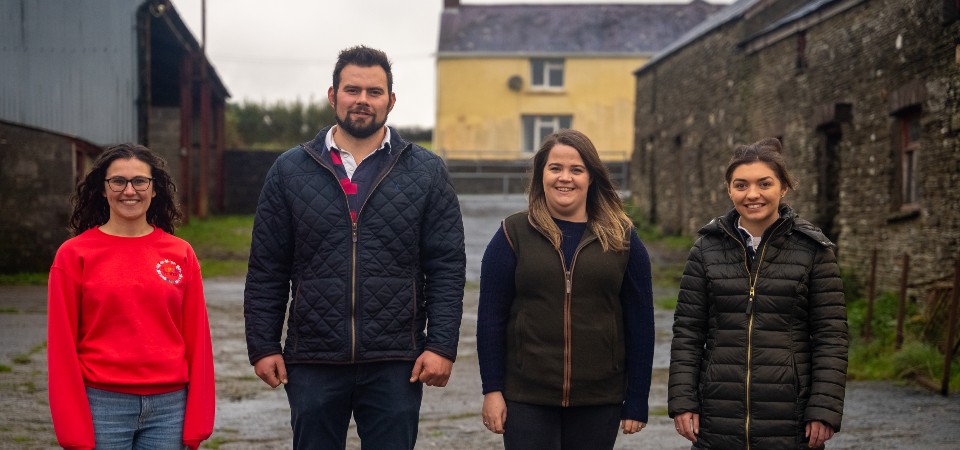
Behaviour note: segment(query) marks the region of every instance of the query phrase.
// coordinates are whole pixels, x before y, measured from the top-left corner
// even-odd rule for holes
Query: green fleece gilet
[[[564,264],[562,252],[529,222],[527,212],[510,215],[503,223],[504,231],[517,259],[515,293],[507,326],[506,365],[504,397],[512,401],[551,406],[578,406],[619,404],[624,400],[626,389],[626,369],[623,313],[619,295],[630,252],[604,252],[599,240],[588,226],[568,267]]]

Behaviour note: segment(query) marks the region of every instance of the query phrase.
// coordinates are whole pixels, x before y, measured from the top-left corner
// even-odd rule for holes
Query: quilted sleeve
[[[465,268],[466,262],[463,225],[459,202],[443,162],[438,160],[434,181],[422,220],[421,233],[421,266],[426,280],[424,292],[426,302],[427,326],[426,349],[454,361],[456,356],[463,305],[463,291],[465,283]]]
[[[708,283],[703,265],[701,245],[703,241],[700,238],[690,251],[681,281],[677,307],[675,311],[668,386],[668,411],[670,418],[686,412],[700,413],[698,390],[700,367],[708,325]]]
[[[285,313],[290,293],[290,285],[293,256],[293,247],[291,211],[285,199],[283,174],[281,168],[284,157],[280,157],[269,170],[259,198],[254,221],[244,296],[244,314],[248,356],[251,364],[266,356],[282,353],[280,342]]]
[[[836,258],[832,250],[827,247],[820,247],[810,273],[810,312],[809,317],[812,352],[812,375],[811,394],[804,415],[806,421],[819,420],[832,426],[836,432],[840,429],[844,400],[846,376],[848,360],[848,330],[844,294]]]

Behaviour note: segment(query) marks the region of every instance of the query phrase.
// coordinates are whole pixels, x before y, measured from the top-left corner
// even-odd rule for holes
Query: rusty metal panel
[[[136,16],[138,2],[127,0],[7,0],[0,3],[0,119],[77,136],[101,145],[137,140],[137,113],[136,104],[138,90]]]

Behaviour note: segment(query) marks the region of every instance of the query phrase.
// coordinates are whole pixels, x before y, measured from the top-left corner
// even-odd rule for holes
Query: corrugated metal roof
[[[103,144],[136,139],[137,127],[136,100],[138,87],[135,13],[139,3],[126,0],[102,0],[97,2],[32,0],[0,2],[0,78],[0,118],[10,121],[65,133]]]
[[[723,7],[698,0],[686,4],[568,4],[546,5],[466,5],[445,9],[441,18],[438,57],[474,54],[585,54],[654,54]]]
[[[199,50],[199,45],[169,2],[147,2],[126,0],[31,0],[27,1],[0,1],[0,119],[82,138],[100,145],[137,141],[145,137],[138,135],[138,106],[140,86],[137,12],[142,5],[154,14],[154,32],[159,25],[169,32],[157,34],[172,42],[155,42],[149,57],[153,65],[150,77],[167,77],[179,73],[180,58],[188,52]],[[208,65],[215,94],[223,98],[229,94],[213,67]],[[169,44],[177,52],[160,54],[159,44]],[[149,80],[155,85],[161,82],[179,84],[179,75],[173,80]]]

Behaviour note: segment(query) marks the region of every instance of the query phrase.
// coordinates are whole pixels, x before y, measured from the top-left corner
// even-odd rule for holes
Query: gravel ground
[[[243,279],[212,279],[205,282],[214,345],[218,395],[217,418],[214,435],[206,444],[207,448],[234,449],[290,449],[289,411],[284,391],[268,389],[254,374],[246,358],[242,312]],[[468,258],[468,283],[458,359],[449,385],[444,388],[425,388],[417,448],[466,449],[501,449],[501,439],[483,428],[479,414],[482,400],[475,348],[475,334],[480,256],[503,216],[523,208],[523,199],[517,196],[505,197],[496,195],[463,197]],[[47,402],[45,342],[45,287],[0,287],[0,363],[10,371],[0,371],[0,449],[41,449],[56,448]],[[956,449],[960,430],[960,398],[955,394],[945,398],[913,386],[904,386],[888,382],[850,382],[848,386],[843,430],[828,444],[830,449]],[[672,311],[656,311],[657,338],[650,422],[644,432],[619,438],[617,448],[685,449],[690,447],[673,430],[672,421],[666,417],[666,383]],[[347,443],[350,449],[360,448],[354,430]],[[655,296],[670,295],[670,291],[659,291]],[[655,264],[659,254],[651,251]]]

